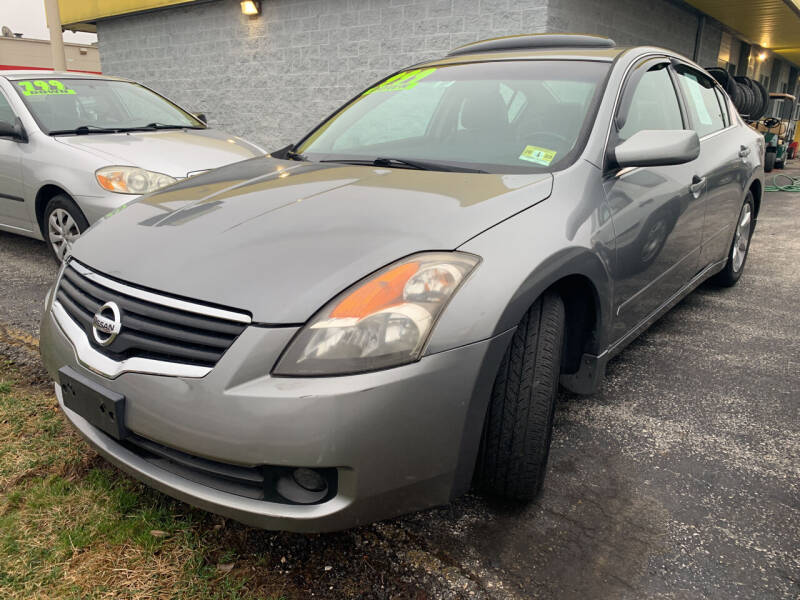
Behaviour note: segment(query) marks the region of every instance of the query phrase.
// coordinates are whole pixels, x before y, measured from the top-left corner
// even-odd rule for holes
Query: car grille
[[[73,260],[65,268],[55,297],[68,314],[84,331],[92,347],[99,352],[115,360],[137,357],[209,367],[213,367],[251,320],[248,315],[181,300],[133,287],[95,273]],[[115,339],[107,345],[98,344],[93,332],[93,316],[108,302],[114,302],[119,307],[121,328]],[[230,316],[230,319],[201,313]]]

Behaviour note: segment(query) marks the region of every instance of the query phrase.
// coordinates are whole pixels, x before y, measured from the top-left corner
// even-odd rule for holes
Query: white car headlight
[[[135,167],[125,166],[109,166],[99,169],[95,172],[96,178],[100,186],[109,191],[118,193],[139,195],[153,192],[177,181],[178,180],[168,175]]]
[[[420,357],[433,326],[447,303],[479,261],[477,256],[459,252],[432,252],[414,255],[387,266],[356,284],[332,300],[310,320],[292,340],[272,373],[279,376],[306,376],[341,375],[388,368],[415,361]]]

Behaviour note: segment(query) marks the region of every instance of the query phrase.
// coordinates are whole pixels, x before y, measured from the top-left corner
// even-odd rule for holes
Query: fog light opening
[[[280,496],[292,502],[300,504],[312,504],[320,501],[328,495],[328,482],[322,474],[313,469],[301,467],[281,475],[277,481],[276,490]]]
[[[304,489],[311,492],[319,492],[327,490],[327,484],[322,475],[311,469],[305,468],[298,468],[293,471],[292,476],[295,482]]]

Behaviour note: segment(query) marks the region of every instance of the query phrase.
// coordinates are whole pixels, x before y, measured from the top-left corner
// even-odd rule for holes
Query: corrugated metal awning
[[[788,60],[800,65],[800,0],[685,0],[691,5],[716,19],[737,32],[750,42],[775,52]]]

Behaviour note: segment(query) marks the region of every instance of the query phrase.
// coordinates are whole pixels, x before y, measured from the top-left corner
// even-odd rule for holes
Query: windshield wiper
[[[403,159],[379,157],[374,160],[373,165],[387,167],[396,166],[405,166],[422,170],[450,171],[459,172],[485,173],[485,171],[464,167],[450,165],[433,161],[410,159]]]
[[[118,133],[123,130],[116,128],[108,128],[91,125],[82,125],[73,129],[53,130],[49,132],[49,135],[68,134],[85,135],[91,133]]]
[[[154,122],[147,125],[141,127],[131,128],[126,128],[126,130],[149,130],[172,129],[203,129],[204,127],[186,125],[174,124],[167,124],[156,122]]]
[[[49,132],[50,135],[67,134],[86,135],[92,133],[121,133],[135,131],[151,131],[163,129],[182,129],[186,128],[197,129],[205,129],[202,127],[197,127],[181,125],[170,125],[159,123],[152,123],[145,126],[137,127],[125,127],[109,128],[92,125],[82,125],[72,129],[54,130]]]
[[[406,159],[380,157],[370,160],[340,158],[342,159],[331,159],[321,160],[322,163],[334,162],[339,163],[371,166],[409,168],[419,170],[435,171],[485,173],[486,171],[431,161],[411,159]]]

